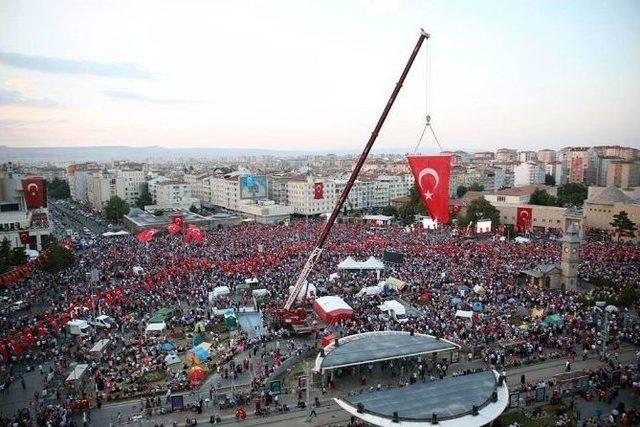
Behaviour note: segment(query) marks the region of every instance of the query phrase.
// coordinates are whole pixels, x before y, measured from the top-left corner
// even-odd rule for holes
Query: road
[[[49,204],[49,208],[53,221],[54,234],[59,238],[67,238],[66,229],[71,229],[84,238],[87,234],[84,229],[88,229],[91,235],[98,236],[108,230],[106,222],[92,213],[83,211],[81,206],[71,201],[54,200]]]
[[[327,426],[348,423],[350,419],[349,415],[334,403],[332,398],[323,398],[317,390],[311,393],[311,398],[320,397],[321,406],[317,411],[318,417],[313,419],[311,423],[306,423],[306,410],[293,409],[288,413],[273,415],[266,417],[256,417],[251,413],[245,423],[252,426],[294,426],[298,425]],[[516,386],[520,384],[520,377],[524,374],[529,382],[547,379],[565,371],[565,359],[556,359],[533,365],[524,366],[507,371],[507,381],[510,386]],[[185,425],[186,418],[196,416],[195,413],[183,412],[153,417],[148,420],[143,420],[127,425],[153,426],[160,423],[168,425],[175,421],[179,425]],[[108,419],[103,416],[109,413],[112,420],[114,412],[122,412],[123,416],[132,413],[126,411],[133,402],[123,402],[105,406],[106,412],[99,414],[94,410],[94,420],[100,419],[100,424],[93,425],[102,425]],[[622,364],[628,364],[636,361],[637,347],[623,346],[619,359]],[[598,368],[604,363],[593,358],[585,361],[579,360],[572,364],[573,371]],[[204,413],[198,416],[198,424],[207,424],[211,415],[221,412],[213,409],[205,409]],[[224,424],[237,424],[232,412],[227,412],[222,418]],[[282,402],[287,403],[291,408],[296,404],[287,400],[296,396],[283,396]],[[466,365],[453,367],[453,369],[463,369]],[[472,365],[477,366],[479,362],[475,361]]]

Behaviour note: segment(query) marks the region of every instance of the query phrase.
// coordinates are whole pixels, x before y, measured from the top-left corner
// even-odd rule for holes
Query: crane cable
[[[431,107],[430,92],[431,78],[430,65],[431,53],[429,40],[427,40],[425,44],[425,104],[426,108],[425,117],[425,123],[417,143],[414,149],[414,154],[417,153],[418,148],[424,137],[427,128],[429,128],[436,143],[441,152],[444,151],[431,124],[430,105]]]

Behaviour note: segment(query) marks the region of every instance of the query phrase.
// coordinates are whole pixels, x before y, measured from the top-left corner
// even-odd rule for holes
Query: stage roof
[[[335,343],[329,344],[325,349],[325,357],[318,356],[315,367],[315,371],[336,369],[342,367],[359,365],[367,363],[420,355],[425,354],[460,349],[458,345],[449,341],[422,334],[416,334],[412,336],[409,332],[399,331],[377,331],[353,335],[339,339],[339,346],[335,348]]]
[[[379,425],[399,425],[392,421],[394,412],[398,413],[400,425],[422,425],[431,421],[432,414],[437,413],[439,425],[464,426],[484,425],[496,418],[504,411],[508,402],[508,391],[505,380],[502,386],[497,386],[496,380],[498,375],[494,370],[479,373],[447,378],[430,382],[413,384],[409,386],[366,393],[335,400],[344,409],[363,420]],[[471,412],[473,404],[478,407],[479,414],[474,416]],[[360,403],[364,405],[363,412],[357,412],[357,406]],[[495,403],[491,399],[494,390],[498,395]]]

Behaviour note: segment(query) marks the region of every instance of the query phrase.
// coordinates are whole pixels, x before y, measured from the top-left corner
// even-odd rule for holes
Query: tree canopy
[[[145,188],[136,201],[136,206],[140,208],[140,209],[144,209],[144,207],[152,204],[153,203],[152,198],[149,192]]]
[[[551,186],[555,186],[556,184],[555,178],[553,175],[549,174],[545,174],[545,185]]]
[[[75,257],[72,251],[55,243],[52,243],[47,246],[48,255],[44,260],[40,267],[41,269],[50,273],[56,273],[65,269],[73,265]]]
[[[558,199],[560,205],[575,205],[579,206],[582,205],[588,194],[588,190],[586,186],[582,184],[578,183],[568,183],[558,187]]]
[[[619,240],[623,236],[630,237],[634,237],[637,229],[637,225],[630,219],[626,211],[621,211],[613,216],[613,220],[610,224],[615,230]]]
[[[483,197],[481,197],[472,201],[467,208],[465,215],[459,214],[458,217],[458,226],[465,227],[479,219],[490,219],[492,222],[492,227],[500,224],[500,211]]]
[[[129,213],[129,205],[123,199],[118,196],[112,196],[107,203],[105,207],[105,215],[108,220],[115,222],[119,222],[123,216]]]
[[[55,178],[47,183],[47,194],[51,197],[57,199],[66,199],[70,198],[70,189],[68,184],[66,180],[62,180],[57,178]]]
[[[558,206],[559,202],[557,198],[549,194],[546,190],[542,189],[537,189],[531,194],[530,198],[529,203],[534,205],[549,206]]]
[[[0,243],[0,274],[10,270],[14,267],[24,264],[28,262],[28,256],[25,247],[21,246],[16,247],[12,249],[9,242],[6,236]]]

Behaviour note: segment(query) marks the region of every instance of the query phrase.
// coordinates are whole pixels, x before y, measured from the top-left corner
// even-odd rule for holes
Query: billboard
[[[266,176],[261,176],[247,175],[239,177],[240,193],[240,199],[268,199],[268,193],[267,180]]]
[[[476,224],[476,233],[479,234],[486,233],[490,233],[492,228],[492,221],[483,219],[482,220],[478,220]]]

